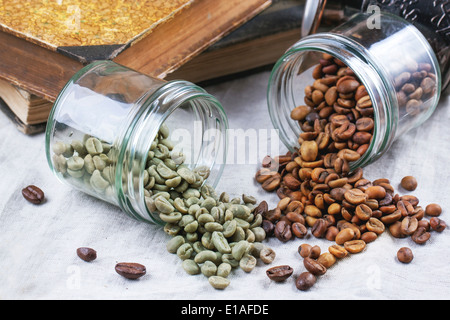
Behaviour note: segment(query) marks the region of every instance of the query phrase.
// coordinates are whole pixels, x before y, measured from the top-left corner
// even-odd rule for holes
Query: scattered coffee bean
[[[309,257],[305,258],[304,257],[303,263],[306,269],[313,274],[319,276],[317,275],[322,275],[326,273],[327,270],[325,266],[324,266],[319,262]]]
[[[397,253],[397,257],[399,261],[406,264],[410,263],[413,259],[414,257],[412,252],[410,248],[404,247],[400,249],[399,250]]]
[[[434,217],[440,216],[442,212],[442,207],[441,209],[440,205],[434,203],[426,206],[425,213],[426,215]]]
[[[293,270],[290,266],[286,265],[283,265],[279,266],[273,267],[267,270],[266,271],[267,276],[272,280],[276,282],[280,282],[284,281],[289,278],[292,274]]]
[[[308,290],[312,287],[313,287],[316,282],[316,276],[310,272],[302,272],[297,278],[295,283],[298,290],[304,291]]]
[[[23,189],[22,190],[22,194],[25,199],[30,202],[34,204],[41,204],[44,200],[45,199],[44,192],[39,188],[33,185],[30,185]]]
[[[146,274],[146,267],[140,264],[136,263],[125,263],[124,262],[116,264],[115,269],[118,274],[126,278],[131,280],[135,280],[140,278]]]
[[[77,252],[78,257],[87,262],[89,262],[94,261],[97,257],[97,253],[94,249],[85,247],[80,247],[82,248],[78,248],[76,252]]]
[[[401,181],[401,186],[406,190],[410,191],[414,191],[417,187],[418,184],[416,178],[412,176],[405,176]]]
[[[442,220],[436,217],[432,217],[434,218],[431,218],[429,223],[431,228],[436,231],[439,232],[441,232],[445,230],[446,228],[446,223]]]

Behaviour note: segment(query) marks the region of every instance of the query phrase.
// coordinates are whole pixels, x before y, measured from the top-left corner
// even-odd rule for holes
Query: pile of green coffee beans
[[[256,267],[258,257],[265,263],[271,263],[275,256],[275,252],[261,243],[267,236],[262,226],[262,215],[258,213],[257,201],[254,197],[245,195],[233,199],[225,192],[219,196],[214,188],[205,183],[210,173],[209,168],[199,167],[191,170],[184,162],[184,156],[178,153],[172,156],[173,145],[168,139],[169,134],[167,128],[163,127],[153,143],[149,154],[148,169],[149,178],[145,185],[147,191],[146,202],[149,212],[158,213],[161,220],[165,222],[164,231],[173,237],[167,244],[167,250],[181,258],[184,270],[191,275],[202,274],[207,277],[210,284],[217,289],[225,289],[230,283],[228,276],[234,268],[239,267],[246,272],[250,272]],[[164,140],[163,146],[159,143]]]
[[[258,205],[254,197],[245,195],[231,199],[227,193],[218,194],[215,189],[205,183],[210,174],[209,168],[203,167],[190,168],[185,162],[185,156],[180,152],[175,152],[173,143],[170,139],[170,129],[163,124],[151,145],[148,155],[143,178],[145,201],[149,213],[155,214],[165,223],[164,232],[173,237],[167,244],[167,250],[183,260],[182,266],[189,275],[203,274],[215,289],[225,289],[230,283],[228,276],[234,268],[240,267],[244,272],[251,272],[255,267],[258,259],[267,264],[272,262],[276,252],[262,243],[267,237],[262,225],[263,218],[261,206],[268,206],[265,202]],[[53,160],[54,168],[66,177],[75,179],[104,199],[115,199],[113,186],[115,182],[115,161],[117,153],[113,146],[92,136],[85,136],[83,141],[75,140],[70,143],[58,142],[53,146]]]

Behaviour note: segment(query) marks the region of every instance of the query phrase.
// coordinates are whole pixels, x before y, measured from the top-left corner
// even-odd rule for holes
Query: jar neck
[[[184,127],[192,125],[193,131],[185,133],[190,137],[182,137],[188,140],[187,147],[192,149],[192,140],[202,141],[193,143],[200,147],[191,158],[194,160],[189,165],[194,168],[201,165],[206,166],[212,171],[206,183],[215,187],[217,185],[225,165],[227,143],[226,138],[226,130],[228,126],[228,121],[225,113],[219,102],[201,88],[189,82],[183,81],[170,81],[156,91],[142,97],[136,104],[136,111],[122,135],[117,162],[115,185],[119,205],[124,211],[137,220],[161,224],[158,214],[149,212],[145,202],[144,190],[144,173],[150,148],[162,124],[168,122],[181,108],[187,108],[196,117],[191,119],[184,118]],[[179,119],[175,119],[174,123],[181,124]],[[195,120],[196,124],[189,124]]]

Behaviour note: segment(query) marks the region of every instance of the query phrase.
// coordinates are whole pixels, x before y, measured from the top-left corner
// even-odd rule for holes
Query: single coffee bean
[[[305,291],[313,287],[316,282],[316,276],[310,272],[302,272],[297,278],[295,284],[297,289],[303,291]]]
[[[292,274],[294,269],[287,265],[282,265],[280,266],[273,267],[267,270],[266,271],[267,276],[272,280],[276,282],[280,282],[284,281],[289,278]]]
[[[311,245],[304,243],[306,244],[301,244],[298,248],[298,252],[302,258],[304,258],[309,257],[311,253],[312,247]]]
[[[354,205],[357,205],[365,203],[369,196],[359,189],[351,189],[347,191],[346,191],[344,195],[345,199],[350,203]]]
[[[280,220],[275,226],[274,233],[275,235],[280,241],[285,242],[286,242],[292,239],[292,236],[291,227],[289,223],[283,220]]]
[[[411,262],[412,261],[414,257],[412,252],[410,248],[404,247],[400,249],[399,249],[397,253],[397,257],[400,262],[407,264]]]
[[[416,178],[412,176],[405,176],[401,181],[401,186],[406,190],[410,191],[414,191],[417,187],[418,184]]]
[[[87,262],[89,262],[94,261],[97,257],[97,253],[94,249],[85,247],[80,247],[82,248],[78,248],[76,252],[77,252],[78,257]]]
[[[317,238],[321,238],[324,236],[328,226],[326,221],[323,219],[317,219],[313,226],[311,231],[313,235]]]
[[[320,256],[321,252],[321,248],[317,245],[316,245],[312,247],[311,250],[309,257],[309,258],[313,259],[317,259]]]
[[[356,235],[354,230],[350,228],[344,228],[337,234],[335,238],[335,242],[339,245],[341,245],[348,241],[355,239],[355,237]]]
[[[383,187],[379,186],[369,186],[365,191],[369,199],[381,199],[385,198],[386,194],[386,190]]]
[[[418,226],[418,221],[415,217],[407,216],[402,220],[401,228],[401,232],[406,235],[411,235],[417,230]]]
[[[336,257],[330,253],[329,252],[325,252],[318,257],[317,261],[322,264],[322,265],[328,269],[329,268],[336,262]]]
[[[372,218],[374,217],[370,218],[366,224],[366,226],[367,230],[371,231],[379,235],[383,233],[385,229],[385,225],[381,221],[376,218]]]
[[[362,240],[352,240],[344,243],[344,248],[349,252],[354,254],[362,252],[366,246],[366,243]]]
[[[327,270],[326,267],[317,261],[309,257],[305,258],[304,257],[303,263],[306,269],[310,272],[315,275],[321,275],[325,274]]]
[[[417,228],[417,229],[413,235],[412,234],[411,238],[414,242],[418,244],[422,244],[426,243],[429,239],[431,235],[429,232],[427,232],[425,228],[421,227],[419,228]]]
[[[364,204],[361,204],[356,207],[355,212],[356,215],[360,220],[365,221],[369,220],[372,216],[372,210],[368,205]]]
[[[446,223],[442,220],[436,217],[432,217],[434,218],[431,218],[429,223],[431,228],[436,231],[439,232],[441,232],[445,230],[446,228]]]
[[[363,240],[366,244],[375,241],[378,237],[378,236],[375,232],[369,231],[365,232],[361,235],[361,240]]]
[[[294,222],[291,227],[292,231],[293,234],[298,238],[302,239],[307,235],[308,231],[305,225],[299,222]]]
[[[126,278],[131,280],[135,280],[145,275],[146,273],[146,267],[140,264],[136,263],[125,263],[124,262],[116,264],[115,269],[118,274]]]
[[[23,189],[22,190],[22,194],[25,199],[30,202],[34,204],[41,204],[44,200],[45,199],[44,192],[39,188],[33,185],[30,185]]]
[[[328,251],[337,258],[341,259],[342,258],[346,257],[348,255],[348,251],[343,247],[338,245],[333,245],[328,248]]]
[[[435,217],[440,216],[441,212],[442,214],[442,209],[440,206],[440,205],[434,203],[426,206],[425,213],[426,215]]]
[[[259,256],[261,260],[262,261],[266,264],[269,264],[273,262],[276,256],[276,254],[274,250],[268,247],[264,247],[260,252]]]

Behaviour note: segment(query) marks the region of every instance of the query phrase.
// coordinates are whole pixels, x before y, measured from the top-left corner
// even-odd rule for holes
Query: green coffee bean
[[[166,186],[170,187],[171,188],[176,188],[179,184],[180,186],[180,184],[182,180],[182,178],[178,176],[179,177],[177,177],[170,179],[166,180],[165,182]]]
[[[212,276],[208,278],[208,280],[212,287],[216,289],[222,290],[229,286],[230,282],[230,280],[226,278],[218,276]]]
[[[178,247],[178,248],[176,252],[177,256],[181,259],[184,260],[189,259],[192,255],[194,251],[190,243],[185,243]]]
[[[103,178],[99,170],[95,170],[92,174],[90,181],[91,184],[95,189],[102,190],[106,189],[109,185],[109,182]]]
[[[242,258],[247,251],[249,244],[246,240],[242,240],[237,243],[237,244],[233,246],[232,251],[231,253],[234,259],[238,261]]]
[[[84,175],[85,171],[84,169],[78,170],[72,170],[68,168],[67,171],[68,174],[74,178],[82,178]]]
[[[210,277],[216,275],[217,271],[217,266],[211,261],[206,261],[202,264],[201,269],[201,273],[207,277]]]
[[[222,263],[218,266],[216,275],[224,278],[227,278],[231,272],[232,268],[230,264],[226,263]]]
[[[192,233],[196,231],[198,228],[198,221],[192,221],[192,222],[188,224],[184,227],[184,231],[188,233]]]
[[[223,226],[219,223],[215,222],[209,222],[204,225],[205,228],[208,232],[221,231],[223,230]]]
[[[77,171],[82,169],[84,166],[84,161],[81,157],[77,156],[71,156],[67,161],[67,168],[73,171]]]
[[[169,214],[165,214],[161,213],[159,216],[161,220],[167,223],[177,223],[182,218],[182,214],[178,212],[173,212]]]
[[[173,206],[166,198],[162,197],[157,197],[155,200],[155,205],[157,209],[160,213],[168,214],[174,212],[175,208]]]
[[[204,225],[204,224],[213,222],[215,221],[212,215],[208,213],[204,213],[200,215],[199,215],[197,219],[199,223]]]
[[[231,253],[231,248],[229,245],[227,240],[223,234],[223,233],[216,231],[215,230],[212,234],[212,242],[217,250],[222,253]]]
[[[239,262],[239,266],[242,267],[240,268],[246,272],[251,272],[255,267],[257,262],[256,258],[251,255],[247,254],[245,254]]]
[[[183,236],[179,235],[172,238],[172,239],[168,241],[166,246],[168,251],[171,253],[176,253],[178,249],[181,245],[185,243],[185,240]]]
[[[176,200],[175,198],[173,205],[177,210],[183,214],[187,214],[188,213],[188,209],[185,204],[183,200],[184,199],[178,198]]]
[[[186,259],[182,262],[182,266],[185,271],[189,274],[191,275],[195,275],[200,273],[200,268],[196,262],[195,264],[195,261],[191,259]]]
[[[242,197],[243,200],[245,204],[256,204],[257,202],[256,198],[252,196],[249,196],[244,194]]]
[[[85,143],[85,147],[88,153],[92,155],[97,155],[103,152],[103,146],[101,142],[96,138],[90,137],[92,138],[88,138]]]
[[[93,173],[96,169],[94,164],[92,156],[89,154],[85,156],[84,161],[84,167],[86,171],[90,174],[94,174]]]
[[[226,221],[223,226],[224,230],[223,231],[223,235],[227,238],[231,237],[235,233],[237,226],[237,222],[234,220],[230,220],[232,221]]]
[[[186,239],[188,242],[193,243],[197,241],[198,239],[198,233],[196,232],[198,228],[198,224],[197,227],[193,232],[187,232],[186,235]],[[191,229],[191,226],[186,226],[184,231],[186,232],[186,228],[189,229]]]
[[[183,198],[188,199],[192,197],[200,198],[201,196],[200,192],[196,189],[192,188],[188,188],[184,193],[183,191]]]
[[[233,258],[232,254],[223,254],[222,257],[222,262],[230,264],[233,268],[235,268],[239,266],[239,261]]]
[[[210,250],[204,250],[197,253],[194,258],[194,261],[199,264],[203,263],[206,261],[215,261],[216,259],[216,255],[214,251]]]
[[[163,163],[160,163],[156,168],[157,171],[160,176],[165,179],[171,179],[176,177],[179,175],[174,171],[172,170]]]
[[[216,206],[216,200],[210,197],[208,197],[202,202],[201,207],[202,207],[206,208],[210,213],[211,211],[211,209]]]
[[[185,167],[182,167],[177,170],[178,175],[182,177],[188,184],[192,184],[195,183],[196,179],[195,175],[192,171]]]
[[[107,164],[104,158],[106,155],[103,155],[104,157],[101,157],[97,155],[92,158],[93,160],[94,165],[96,169],[101,171],[105,168]]]
[[[212,242],[212,233],[210,232],[205,232],[202,236],[201,240],[202,244],[206,249],[210,249],[210,250],[214,249],[214,244]]]
[[[62,155],[60,155],[54,154],[52,157],[54,169],[58,172],[65,174],[67,171],[67,162],[66,158]]]
[[[178,224],[180,227],[184,227],[195,220],[195,218],[193,216],[189,215],[183,215],[181,220],[178,223]]]
[[[87,155],[88,152],[87,151],[84,144],[81,141],[77,140],[73,140],[71,143],[72,148],[76,151],[79,157],[83,157]]]

